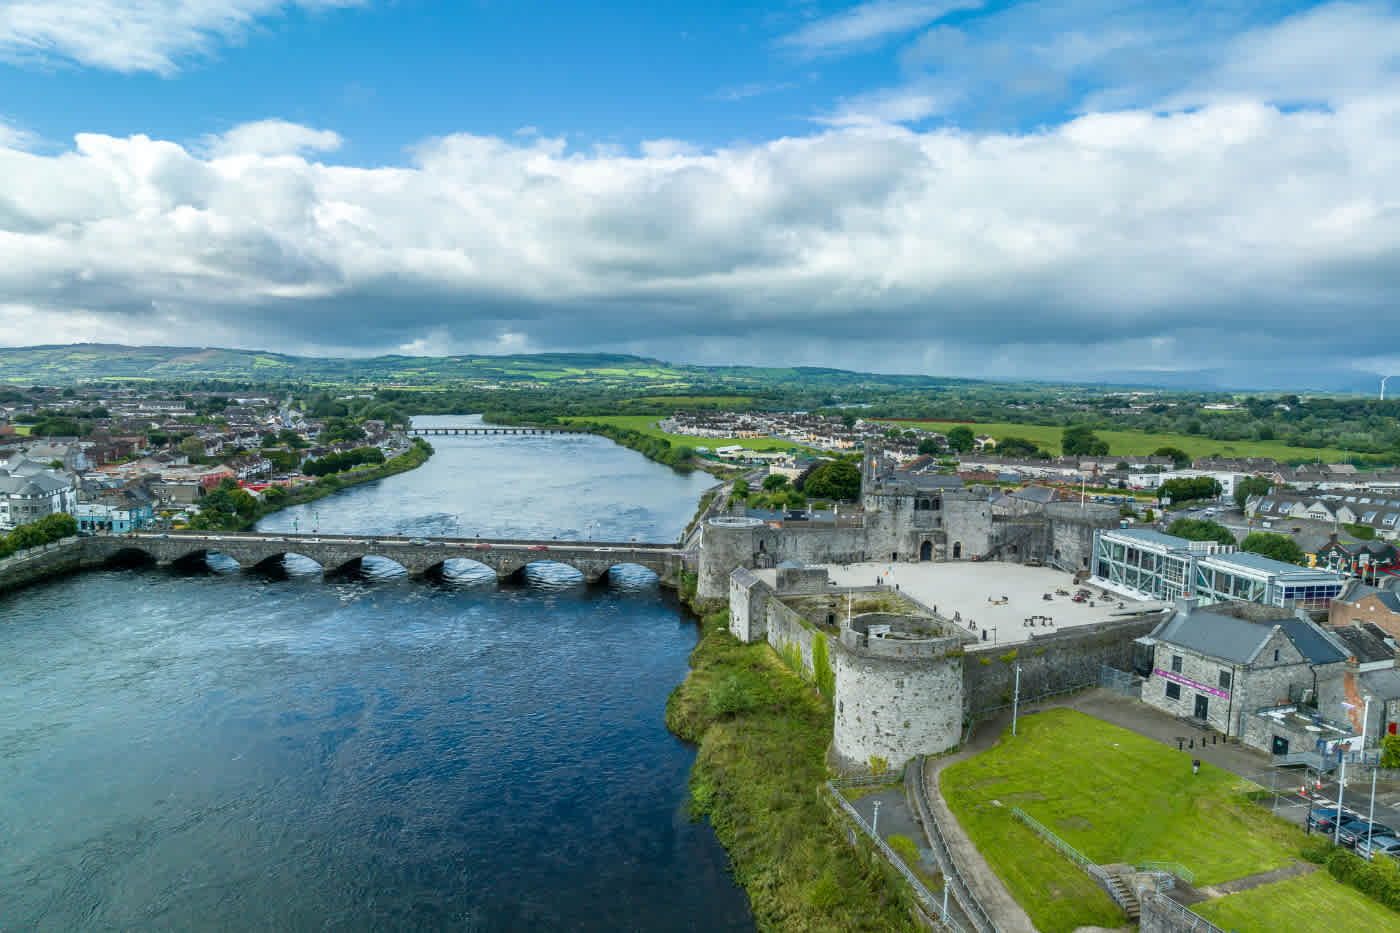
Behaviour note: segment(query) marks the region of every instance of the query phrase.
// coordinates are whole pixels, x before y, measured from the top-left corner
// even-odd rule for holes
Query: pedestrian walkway
[[[1026,912],[1010,893],[967,835],[941,795],[939,776],[944,768],[977,754],[996,745],[1003,730],[1010,722],[1010,713],[1006,712],[984,722],[966,745],[952,755],[925,761],[925,793],[934,816],[942,828],[950,857],[970,891],[1002,933],[1037,933]]]
[[[1309,862],[1301,862],[1258,874],[1236,879],[1216,885],[1206,886],[1199,889],[1207,898],[1219,897],[1310,874],[1318,870],[1320,866]]]

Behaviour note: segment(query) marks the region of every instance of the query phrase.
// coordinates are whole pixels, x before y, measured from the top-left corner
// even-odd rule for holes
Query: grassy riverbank
[[[914,930],[907,886],[862,840],[859,849],[848,844],[845,825],[823,797],[825,751],[831,739],[833,714],[830,702],[786,668],[767,644],[742,645],[728,633],[726,611],[705,616],[701,641],[691,656],[691,673],[669,698],[665,721],[673,733],[700,746],[691,776],[692,814],[708,818],[729,854],[735,878],[748,892],[759,930],[808,931]]]

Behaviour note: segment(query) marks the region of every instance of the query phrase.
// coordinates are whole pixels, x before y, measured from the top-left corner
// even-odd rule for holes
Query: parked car
[[[1354,848],[1359,840],[1364,842],[1369,836],[1373,838],[1381,836],[1395,836],[1395,831],[1381,823],[1371,823],[1365,820],[1358,819],[1342,823],[1339,835],[1339,840],[1342,845],[1349,848]]]
[[[533,551],[544,551],[548,549],[546,545],[536,545],[528,547],[528,550]]]
[[[477,543],[472,545],[473,548],[478,549],[489,549],[493,546],[488,543]]]
[[[1333,829],[1338,811],[1334,806],[1329,808],[1316,808],[1310,811],[1307,817],[1307,826],[1309,830],[1329,831]]]
[[[1358,855],[1367,860],[1373,860],[1377,854],[1400,857],[1400,839],[1392,835],[1377,836],[1373,834],[1369,843],[1364,836],[1360,838],[1356,846],[1356,851]]]
[[[426,539],[420,537],[411,539],[410,543],[414,545],[424,546],[429,543]]]

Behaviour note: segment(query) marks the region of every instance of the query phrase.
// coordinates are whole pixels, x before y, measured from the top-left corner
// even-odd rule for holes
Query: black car
[[[1360,819],[1343,822],[1340,829],[1339,840],[1342,846],[1353,849],[1359,840],[1365,840],[1369,835],[1374,837],[1395,835],[1394,831],[1386,825],[1379,823],[1373,823]]]

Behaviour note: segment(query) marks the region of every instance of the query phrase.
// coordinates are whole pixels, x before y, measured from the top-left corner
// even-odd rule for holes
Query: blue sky
[[[618,349],[680,360],[798,363],[977,376],[1058,378],[1070,357],[1082,377],[1274,384],[1352,384],[1399,363],[1400,272],[1400,6],[1393,2],[1308,4],[927,0],[762,5],[324,0],[0,0],[0,343],[46,339],[255,346],[304,353],[467,352]],[[1326,315],[1345,315],[1349,328],[1317,338],[1310,330]]]

